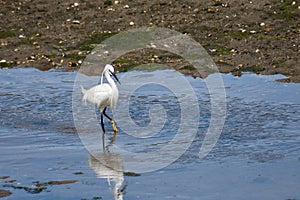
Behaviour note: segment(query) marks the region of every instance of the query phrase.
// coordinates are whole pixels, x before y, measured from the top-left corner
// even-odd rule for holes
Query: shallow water
[[[300,85],[293,83],[281,83],[273,81],[283,76],[259,76],[252,74],[246,74],[239,78],[228,75],[221,75],[225,85],[227,107],[225,124],[221,135],[213,149],[204,159],[199,159],[198,154],[210,120],[210,99],[204,80],[185,77],[193,87],[199,100],[200,120],[197,134],[191,146],[177,161],[165,168],[152,172],[140,174],[128,173],[124,175],[121,170],[127,171],[122,159],[115,154],[90,156],[75,132],[72,111],[72,93],[76,72],[57,72],[53,71],[43,72],[32,68],[0,70],[0,156],[0,176],[10,176],[5,179],[0,179],[0,189],[10,190],[13,194],[6,199],[111,199],[115,197],[127,199],[287,199],[300,199],[299,187],[300,183],[300,136],[299,132],[300,110]],[[149,108],[159,102],[166,110],[167,120],[162,131],[148,138],[141,139],[128,135],[121,129],[114,144],[135,152],[149,152],[157,150],[173,137],[172,133],[178,129],[179,117],[178,101],[171,92],[153,85],[149,85],[130,95],[130,116],[138,126],[146,126],[150,123]],[[63,180],[77,180],[71,184],[49,185],[41,191],[33,194],[24,188],[36,188],[36,182],[45,183]],[[162,72],[136,72],[136,75],[159,76]],[[120,89],[120,99],[125,98],[124,94]],[[127,74],[119,73],[121,78]],[[122,119],[118,119],[121,125]],[[111,181],[107,181],[108,176]]]

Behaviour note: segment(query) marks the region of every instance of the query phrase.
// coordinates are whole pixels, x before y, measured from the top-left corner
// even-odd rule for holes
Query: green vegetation
[[[124,172],[124,175],[127,176],[139,176],[141,175],[134,172]]]
[[[115,60],[114,59],[114,64],[124,64],[129,63],[133,60],[131,58],[127,57],[121,57],[119,58]]]
[[[75,61],[84,60],[86,56],[84,55],[80,55],[77,53],[73,53],[71,54],[67,54],[65,57],[73,61]]]
[[[4,31],[0,30],[0,39],[4,39],[10,37],[14,37],[15,35],[16,34],[12,31]]]
[[[299,19],[300,15],[299,10],[298,12],[298,7],[297,3],[293,3],[296,1],[292,0],[287,0],[279,2],[274,6],[274,10],[276,10],[278,12],[277,15],[279,18],[287,20],[295,20]]]
[[[78,47],[74,48],[83,51],[90,51],[95,48],[96,45],[99,44],[106,39],[116,34],[117,34],[117,32],[114,32],[110,33],[97,33],[93,34],[90,38],[83,42],[76,46]]]
[[[5,185],[6,187],[10,187],[14,189],[22,189],[29,193],[34,194],[40,193],[41,192],[45,190],[46,189],[48,188],[43,186],[41,187],[33,187],[21,186],[9,185]]]
[[[243,32],[242,31],[230,30],[232,31],[228,31],[224,33],[224,36],[230,36],[235,39],[240,40],[245,39],[243,38],[247,38],[253,35],[253,34],[247,31]]]
[[[228,63],[223,61],[216,61],[215,64],[222,66],[220,65],[225,66],[230,66],[232,65]]]
[[[256,34],[252,36],[255,38],[261,40],[270,40],[268,41],[276,40],[280,40],[284,39],[278,36],[272,36],[265,34]]]
[[[14,62],[0,62],[0,68],[10,68],[16,66],[16,63]]]
[[[187,65],[179,69],[182,70],[192,70],[190,71],[195,70],[196,70],[194,66],[190,65]]]
[[[113,4],[112,0],[104,0],[104,5],[109,6]]]
[[[219,55],[217,56],[224,55],[229,55],[231,53],[231,49],[228,48],[223,45],[215,44],[206,43],[208,44],[204,44],[203,47],[209,54],[214,55]],[[215,49],[214,53],[213,51],[212,53],[211,49]]]
[[[30,40],[25,38],[25,39],[20,40],[17,44],[18,46],[23,45],[33,45],[33,42]]]
[[[214,2],[213,6],[222,6],[223,4],[221,0],[214,0]]]
[[[244,72],[248,72],[259,73],[265,70],[265,68],[261,66],[253,65],[255,66],[251,66],[245,67],[235,68],[235,69],[231,71],[233,72],[237,72],[241,71]]]
[[[167,54],[162,55],[158,55],[158,58],[164,60],[169,60],[178,59],[182,59],[182,57],[176,54],[170,53],[172,52],[162,51],[164,53],[168,52],[167,53]]]

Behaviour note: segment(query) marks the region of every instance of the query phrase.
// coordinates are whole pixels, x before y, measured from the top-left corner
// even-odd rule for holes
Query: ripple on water
[[[265,162],[280,159],[286,155],[299,153],[300,139],[299,133],[300,105],[299,84],[276,83],[270,77],[247,74],[239,78],[226,75],[222,75],[225,85],[227,96],[227,113],[225,125],[217,144],[206,159],[223,158],[230,156],[242,156],[254,161]],[[17,128],[23,128],[35,130],[46,130],[70,133],[75,133],[72,112],[72,98],[73,82],[76,76],[76,72],[60,72],[50,71],[44,72],[28,68],[26,69],[18,69],[0,70],[0,112],[0,125]],[[162,131],[151,138],[143,140],[130,137],[121,136],[123,140],[120,144],[139,152],[157,150],[172,138],[176,133],[180,119],[180,107],[176,98],[167,91],[154,87],[148,86],[157,93],[144,93],[149,89],[131,94],[127,94],[130,99],[130,115],[140,127],[146,127],[150,121],[149,110],[154,104],[161,104],[167,111],[167,120]],[[199,130],[194,142],[178,162],[186,162],[195,161],[209,124],[210,116],[210,107],[209,94],[203,80],[186,77],[194,88],[199,98],[200,116]]]

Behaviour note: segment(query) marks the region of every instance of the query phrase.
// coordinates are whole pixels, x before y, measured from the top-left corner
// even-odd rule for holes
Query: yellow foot
[[[113,136],[111,140],[111,143],[115,142],[117,134],[117,132],[114,132]]]
[[[115,120],[111,120],[110,122],[114,131],[115,135],[118,133],[118,130],[114,121]]]

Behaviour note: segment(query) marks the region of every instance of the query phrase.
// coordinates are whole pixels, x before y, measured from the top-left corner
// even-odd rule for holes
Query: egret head
[[[112,65],[108,64],[106,64],[104,70],[104,72],[109,71],[113,73],[114,73],[114,67]]]
[[[110,76],[112,76],[116,79],[119,84],[120,84],[120,82],[116,75],[114,71],[114,67],[112,65],[108,64],[106,64],[106,65],[103,72],[105,73],[108,72]]]

